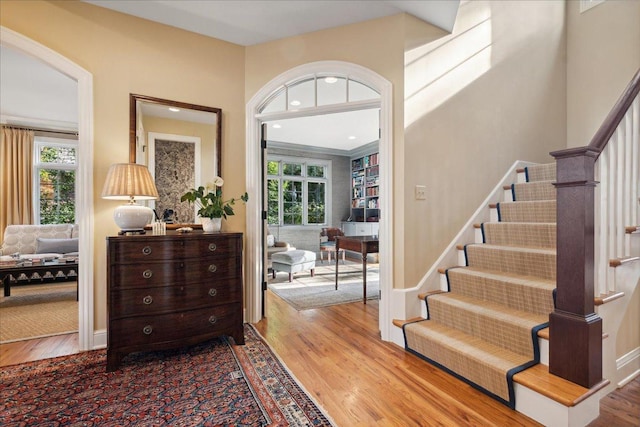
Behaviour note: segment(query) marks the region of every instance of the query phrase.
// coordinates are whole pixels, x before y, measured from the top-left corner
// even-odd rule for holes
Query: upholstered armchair
[[[287,251],[291,250],[295,250],[296,248],[291,246],[288,242],[278,241],[275,236],[271,233],[268,227],[267,230],[267,257],[270,264],[272,254],[279,252]]]
[[[344,236],[344,234],[340,228],[328,227],[323,228],[320,234],[320,259],[322,263],[324,260],[324,253],[328,253],[328,260],[331,261],[332,255],[336,253],[336,244],[335,240],[336,236]],[[342,258],[343,264],[345,260],[345,251],[341,249],[340,251]],[[340,255],[340,254],[336,254],[336,256]]]

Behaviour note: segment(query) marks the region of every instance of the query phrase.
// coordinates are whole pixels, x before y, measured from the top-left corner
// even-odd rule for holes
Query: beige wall
[[[566,132],[564,3],[560,2],[474,1],[461,4],[453,34],[432,42],[412,47],[406,54],[404,164],[404,204],[404,227],[408,231],[404,250],[406,286],[415,286],[515,160],[522,160],[546,163],[553,161],[548,152],[565,147]],[[427,200],[414,200],[414,185],[427,185]]]
[[[567,147],[587,146],[591,139],[640,65],[640,1],[620,0],[609,0],[581,14],[578,1],[567,1]]]
[[[111,216],[116,203],[100,200],[100,193],[107,170],[111,163],[128,162],[129,94],[133,93],[221,108],[223,112],[223,169],[226,189],[231,194],[239,194],[244,191],[244,81],[244,48],[239,46],[132,17],[80,2],[6,1],[0,2],[0,24],[39,42],[70,59],[93,74],[94,94],[94,206],[95,222],[94,247],[95,329],[106,328],[106,265],[105,237],[118,232]],[[244,208],[241,204],[236,215],[228,221],[228,227],[237,230],[245,230]]]

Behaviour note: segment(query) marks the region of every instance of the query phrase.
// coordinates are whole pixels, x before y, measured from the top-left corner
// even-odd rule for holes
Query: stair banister
[[[551,373],[588,388],[592,387],[602,381],[602,320],[594,311],[594,217],[595,205],[594,194],[597,183],[595,179],[596,162],[640,91],[640,71],[639,69],[593,138],[588,146],[557,151],[550,153],[556,160],[557,180],[555,184],[557,191],[557,284],[556,307],[550,316],[550,338],[549,369]]]

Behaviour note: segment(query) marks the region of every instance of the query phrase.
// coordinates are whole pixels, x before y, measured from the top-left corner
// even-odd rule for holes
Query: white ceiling
[[[316,0],[248,1],[192,0],[173,1],[161,0],[84,0],[89,3],[242,45],[250,45],[404,12],[451,31],[460,0],[400,1],[332,1]],[[0,46],[0,122],[68,130],[77,128],[77,87],[76,82],[36,60]],[[347,150],[378,139],[378,109],[283,120],[279,120],[280,129],[269,128],[269,140]]]
[[[11,49],[0,46],[0,122],[13,124],[48,128],[62,130],[76,130],[78,113],[77,82],[40,61]]]
[[[253,0],[181,0],[83,0],[89,3],[131,15],[246,46],[257,44],[320,30],[402,13],[407,13],[448,31],[452,31],[460,0],[415,0],[411,1],[399,0],[313,0],[281,0],[277,1]]]

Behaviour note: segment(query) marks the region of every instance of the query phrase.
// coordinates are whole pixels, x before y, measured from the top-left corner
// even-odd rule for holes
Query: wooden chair
[[[335,240],[336,236],[344,236],[344,234],[340,228],[327,227],[323,228],[320,234],[320,258],[321,262],[324,262],[324,255],[325,251],[328,255],[328,261],[331,262],[332,257],[332,253],[335,254],[336,252],[336,244]],[[345,251],[341,249],[339,252],[341,252],[343,264],[345,260]],[[341,254],[336,254],[337,257]]]

